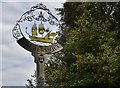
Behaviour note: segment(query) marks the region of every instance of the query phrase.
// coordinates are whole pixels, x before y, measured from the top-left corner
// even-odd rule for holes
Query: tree
[[[120,83],[120,30],[120,2],[90,2],[78,2],[80,3],[74,2],[65,2],[63,8],[57,10],[61,16],[61,22],[64,24],[62,25],[66,28],[61,32],[63,33],[60,38],[59,43],[65,48],[62,51],[54,55],[54,59],[58,62],[56,64],[52,61],[49,62],[50,66],[46,69],[46,81],[48,85],[54,87],[52,88],[61,87],[65,88],[64,87],[64,86],[68,87],[83,86],[94,86],[92,85],[101,86],[120,86],[119,81]]]

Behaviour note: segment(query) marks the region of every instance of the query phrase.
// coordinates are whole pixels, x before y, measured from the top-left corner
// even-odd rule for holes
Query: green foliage
[[[63,34],[60,39],[59,41],[64,48],[60,53],[55,54],[54,58],[57,59],[58,63],[59,64],[55,64],[54,62],[49,62],[50,66],[46,69],[46,81],[48,85],[53,87],[54,88],[58,87],[62,88],[80,86],[120,86],[119,81],[120,83],[120,2],[111,2],[113,3],[107,2],[100,3],[96,2],[79,2],[81,3],[66,2],[65,4],[64,2],[64,6],[62,9],[58,9],[56,10],[60,11],[61,16],[61,20],[66,29],[62,30]]]

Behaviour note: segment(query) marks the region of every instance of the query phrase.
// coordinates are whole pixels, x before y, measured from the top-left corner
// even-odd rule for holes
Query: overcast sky
[[[3,0],[0,4],[0,13],[2,13],[2,17],[0,17],[0,27],[3,26],[0,29],[0,33],[2,33],[2,36],[0,38],[1,42],[0,40],[0,48],[2,48],[2,55],[0,55],[2,59],[2,62],[0,58],[0,62],[2,63],[2,66],[0,66],[0,76],[1,74],[2,71],[2,79],[0,78],[0,86],[25,86],[26,82],[27,84],[27,79],[31,77],[32,74],[34,74],[35,66],[34,59],[31,55],[31,53],[27,51],[18,45],[12,35],[12,32],[11,32],[16,22],[16,20],[18,20],[22,14],[28,10],[34,5],[44,0],[36,0],[38,2],[32,2],[32,0],[17,0],[14,3],[14,0],[13,1]],[[66,1],[64,0],[59,0],[59,2],[54,2],[57,0],[45,0],[46,1],[42,3],[47,6],[51,11],[51,12],[57,7],[62,7],[63,4],[62,3]],[[1,80],[2,80],[2,84],[1,85]],[[28,1],[30,1],[29,3]]]

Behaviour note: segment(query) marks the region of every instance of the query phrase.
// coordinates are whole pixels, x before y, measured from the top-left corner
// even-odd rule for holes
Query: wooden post
[[[35,61],[34,61],[36,64],[36,88],[44,88],[45,84],[45,60],[43,55],[36,55],[38,54],[35,55],[31,54],[35,57]]]

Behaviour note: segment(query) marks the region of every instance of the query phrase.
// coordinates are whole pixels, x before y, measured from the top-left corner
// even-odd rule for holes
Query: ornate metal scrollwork
[[[13,38],[14,36],[17,40],[18,39],[24,36],[21,31],[20,27],[20,23],[27,21],[30,21],[28,22],[33,21],[40,21],[47,22],[51,25],[54,25],[62,27],[58,19],[53,15],[52,14],[48,8],[44,5],[41,3],[38,4],[32,7],[31,8],[30,10],[25,12],[16,23],[16,24],[13,29],[12,31],[13,35]],[[40,16],[40,14],[36,17],[34,13],[34,11],[39,10],[37,9],[45,10],[43,11],[47,12],[48,16],[47,18],[43,17]]]
[[[39,82],[40,87],[43,87],[45,82],[45,79],[43,77],[39,77],[38,84]]]
[[[21,31],[20,26],[19,24],[16,24],[12,31],[13,37],[17,39],[18,40],[23,37],[23,35]]]

